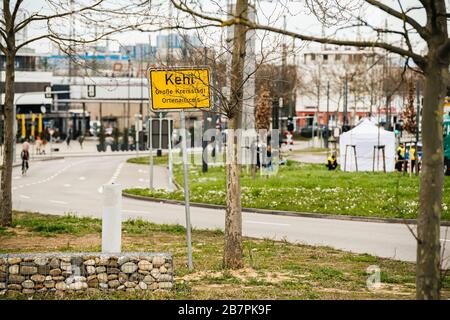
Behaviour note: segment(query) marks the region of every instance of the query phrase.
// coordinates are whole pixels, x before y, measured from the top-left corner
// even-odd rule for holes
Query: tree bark
[[[239,152],[238,138],[235,130],[237,129],[237,118],[232,118],[228,120],[229,132],[227,139],[227,146],[226,179],[227,196],[226,201],[225,234],[224,249],[224,267],[227,268],[235,269],[243,267],[242,224],[242,218],[240,192],[241,192],[240,183],[241,165],[238,160],[238,150]]]
[[[224,244],[224,251],[223,264],[224,268],[238,269],[243,267],[242,222],[242,217],[240,195],[241,191],[240,184],[241,165],[239,159],[240,147],[236,130],[240,128],[243,99],[244,65],[246,42],[246,35],[247,27],[240,25],[234,25],[234,41],[231,65],[231,95],[230,104],[227,112],[229,133],[227,139],[227,149],[226,172],[227,176],[226,191],[225,239]],[[238,0],[236,4],[236,16],[246,18],[248,7],[248,0]]]
[[[1,224],[3,226],[11,226],[12,222],[12,170],[14,146],[14,125],[15,121],[14,116],[14,92],[15,70],[14,64],[15,52],[8,50],[6,57],[5,80],[5,92],[4,115],[4,133],[5,137],[4,142],[5,145],[4,150],[0,191],[1,203],[0,202]]]
[[[443,134],[442,130],[443,112],[442,108],[448,80],[448,64],[439,63],[438,57],[434,54],[433,49],[430,49],[428,63],[425,73],[424,104],[422,115],[422,133],[423,151],[422,172],[420,184],[420,206],[418,215],[417,232],[418,241],[417,247],[416,299],[440,299],[440,222],[442,207],[443,181]]]

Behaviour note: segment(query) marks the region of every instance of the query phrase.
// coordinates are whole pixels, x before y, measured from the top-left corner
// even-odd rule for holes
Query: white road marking
[[[122,212],[134,213],[145,214],[149,213],[149,211],[145,211],[133,210],[122,210]]]
[[[450,239],[440,239],[440,241],[450,242]]]
[[[65,184],[62,186],[67,187],[71,187],[71,184]]]
[[[290,224],[277,223],[263,222],[257,221],[247,220],[243,222],[246,223],[260,224],[267,225],[271,225],[286,226],[290,226]]]
[[[20,197],[26,199],[30,199],[30,197],[25,195],[20,195]]]
[[[17,176],[13,177],[14,180],[19,179],[21,179],[21,176]]]
[[[109,181],[105,184],[111,184],[115,183],[115,182],[120,174],[121,171],[125,162],[121,162],[116,169],[113,175]],[[102,193],[103,191],[103,185],[97,189],[99,193]]]
[[[20,185],[12,189],[12,190],[16,190],[20,188],[26,187],[37,184],[41,184],[49,181],[55,178],[59,175],[73,166],[75,166],[88,161],[89,160],[83,160],[75,163],[72,163],[63,168],[56,173],[49,177],[47,177],[47,178],[33,183],[29,183],[24,185]]]
[[[67,202],[55,200],[49,200],[50,202],[58,204],[65,204],[63,205],[69,204]]]
[[[78,179],[83,181],[87,179],[84,177],[81,177]]]

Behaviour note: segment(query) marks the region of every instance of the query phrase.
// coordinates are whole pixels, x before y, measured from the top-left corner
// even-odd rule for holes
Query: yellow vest
[[[415,148],[410,148],[410,152],[409,150],[410,155],[410,159],[412,160],[416,160],[416,152]]]
[[[400,150],[400,154],[404,159],[405,157],[405,153],[406,151],[404,147],[403,148],[399,146],[397,149],[397,154]]]

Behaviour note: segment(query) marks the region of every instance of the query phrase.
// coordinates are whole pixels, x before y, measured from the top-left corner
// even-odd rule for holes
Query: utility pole
[[[281,73],[282,71],[281,78],[282,82],[281,84],[282,90],[281,94],[283,99],[283,103],[288,107],[289,107],[288,103],[288,99],[286,98],[287,84],[286,86],[287,79],[282,76],[286,77],[286,73],[287,55],[287,48],[284,37],[283,36],[282,51],[282,62]],[[283,16],[284,22],[283,21],[284,26],[284,30],[286,31],[286,15]],[[281,116],[283,116],[282,113]]]
[[[370,96],[371,100],[370,103],[369,116],[372,117],[373,108],[374,100],[374,89],[373,72],[372,70],[371,85],[371,98]]]
[[[344,86],[344,96],[343,115],[343,132],[348,131],[346,130],[347,124],[347,115],[348,91],[348,80],[346,75]]]
[[[130,80],[131,74],[131,65],[130,56],[130,52],[131,51],[127,50],[128,66],[127,68],[128,70],[127,74],[128,78],[128,95],[127,104],[126,123],[126,127],[129,128],[130,108],[130,84],[131,78]]]
[[[416,176],[419,174],[418,171],[418,155],[417,157],[418,151],[419,134],[420,122],[420,107],[421,103],[420,98],[420,94],[419,81],[417,81],[416,88],[416,103],[417,107],[416,114],[416,154],[415,168],[415,172]]]
[[[144,85],[143,80],[144,78],[142,73],[143,69],[143,50],[145,46],[143,45],[141,45],[140,52],[140,67],[139,74],[141,81],[141,99],[139,111],[139,113],[143,118],[143,89]]]
[[[329,127],[329,111],[330,93],[330,84],[328,80],[327,85],[327,102],[326,119],[326,128],[325,143],[325,147],[328,148]]]
[[[202,141],[202,172],[205,172],[204,173],[208,171],[208,166],[207,157],[208,153],[207,150],[208,146],[208,142],[205,138],[205,133],[208,129],[208,113],[207,111],[203,111],[203,120]],[[206,67],[208,64],[208,56],[207,58],[208,53],[208,49],[205,45],[204,50],[204,63]]]
[[[72,82],[73,70],[72,57],[73,49],[72,47],[73,43],[72,41],[74,37],[74,17],[72,14],[70,17],[70,46],[69,53],[70,51],[69,60],[69,64],[68,68],[69,68],[68,72],[69,80],[69,84],[73,83]],[[73,0],[70,0],[70,10],[73,11],[74,11]]]

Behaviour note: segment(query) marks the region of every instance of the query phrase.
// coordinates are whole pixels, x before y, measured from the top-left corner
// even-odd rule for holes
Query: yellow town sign
[[[211,105],[210,97],[209,76],[209,72],[208,68],[172,68],[168,69],[149,69],[150,103],[152,111],[165,111],[185,109],[210,109]]]

